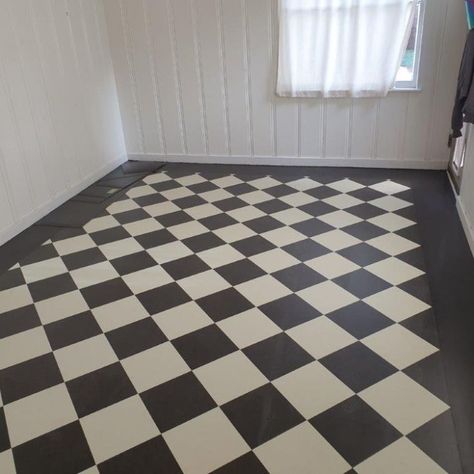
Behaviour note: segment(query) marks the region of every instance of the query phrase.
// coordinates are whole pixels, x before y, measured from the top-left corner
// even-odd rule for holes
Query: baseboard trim
[[[466,235],[466,237],[472,253],[474,258],[474,223],[470,221],[469,217],[466,211],[462,201],[457,195],[456,198],[456,205],[461,222]]]
[[[303,166],[336,167],[388,168],[398,169],[446,170],[448,161],[401,160],[374,158],[342,158],[296,157],[274,156],[235,156],[213,155],[168,155],[136,153],[129,153],[129,159],[145,161],[156,161],[178,163],[226,164],[247,165]]]
[[[100,168],[74,184],[69,188],[64,190],[57,195],[50,201],[33,210],[18,221],[6,228],[0,231],[0,245],[4,244],[17,235],[29,227],[65,202],[73,197],[117,167],[128,160],[127,155],[123,155],[107,163]]]

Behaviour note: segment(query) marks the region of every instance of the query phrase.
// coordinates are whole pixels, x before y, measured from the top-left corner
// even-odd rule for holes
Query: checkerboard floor
[[[12,473],[262,473],[441,473],[447,469],[429,446],[434,436],[455,444],[437,345],[437,337],[410,188],[392,181],[337,180],[219,173],[192,173],[177,167],[146,177],[83,228],[63,231],[0,278],[0,473]]]

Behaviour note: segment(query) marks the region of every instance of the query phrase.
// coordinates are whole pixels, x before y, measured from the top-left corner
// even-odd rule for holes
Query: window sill
[[[388,92],[422,92],[422,88],[420,87],[405,87],[407,88],[401,87],[394,87]]]

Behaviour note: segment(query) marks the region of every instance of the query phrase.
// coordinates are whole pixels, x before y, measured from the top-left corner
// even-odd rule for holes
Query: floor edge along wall
[[[13,224],[0,232],[0,245],[4,244],[32,225],[36,222],[61,205],[116,168],[127,161],[127,157],[123,155],[107,163],[95,172],[90,174],[69,188],[62,191],[53,199],[42,205],[39,209],[35,209],[30,213],[23,217]]]
[[[156,161],[176,163],[217,164],[254,165],[295,166],[328,167],[345,167],[407,169],[434,170],[443,170],[447,168],[447,161],[405,160],[388,159],[376,158],[353,158],[331,157],[324,158],[316,157],[261,156],[213,155],[170,155],[133,153],[129,153],[127,157],[131,160],[146,161]]]

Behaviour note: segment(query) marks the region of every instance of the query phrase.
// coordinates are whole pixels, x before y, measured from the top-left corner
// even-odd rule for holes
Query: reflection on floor
[[[455,472],[460,462],[455,448],[448,463],[426,448],[434,435],[445,445],[456,446],[438,348],[438,344],[411,192],[407,186],[387,180],[310,177],[289,175],[257,176],[247,169],[234,175],[220,170],[195,173],[179,166],[147,176],[82,228],[60,232],[0,278],[0,472],[28,473],[102,472],[107,473],[183,472],[188,473],[226,472],[337,473],[422,473]]]

